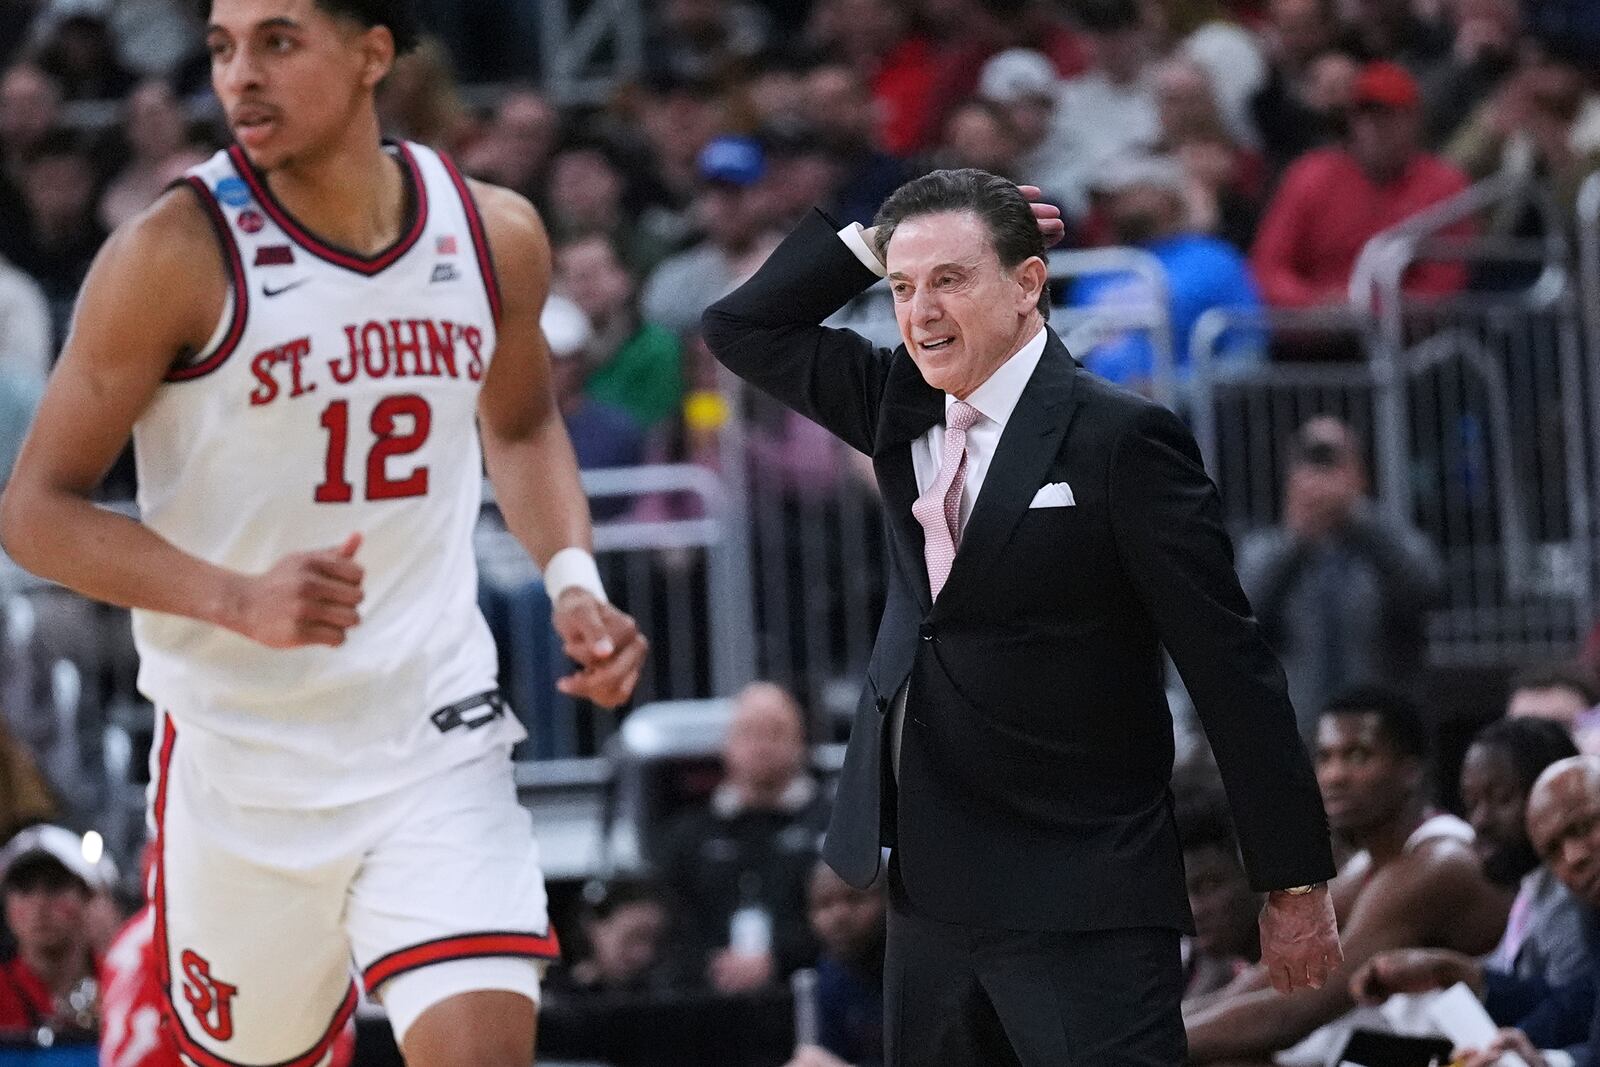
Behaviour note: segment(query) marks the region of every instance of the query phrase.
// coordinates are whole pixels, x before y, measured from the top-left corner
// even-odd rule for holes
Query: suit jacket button
[[[933,641],[936,636],[936,631],[934,625],[925,621],[919,627],[919,635],[922,640],[927,641]]]

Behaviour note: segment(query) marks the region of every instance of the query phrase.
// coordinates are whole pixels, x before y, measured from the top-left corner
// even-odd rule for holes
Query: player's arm
[[[1350,913],[1344,937],[1345,959],[1320,989],[1302,989],[1285,996],[1271,989],[1243,994],[1186,1019],[1191,1058],[1195,1063],[1263,1057],[1296,1044],[1317,1028],[1338,1018],[1355,1006],[1350,991],[1351,977],[1370,957],[1395,948],[1426,944],[1437,941],[1439,917],[1457,915],[1457,908],[1474,904],[1484,883],[1471,856],[1454,848],[1418,852],[1373,876]]]
[[[544,571],[555,607],[553,622],[580,671],[558,682],[563,692],[611,707],[627,701],[635,685],[649,646],[630,617],[607,604],[593,562],[590,516],[573,449],[556,405],[550,381],[549,354],[539,321],[549,291],[551,264],[549,241],[536,212],[524,198],[506,190],[474,182],[473,190],[483,213],[503,299],[495,352],[480,395],[479,424],[489,477],[506,524]]]
[[[42,577],[111,604],[180,615],[216,624],[280,648],[309,643],[340,644],[360,599],[360,572],[348,558],[357,542],[347,544],[343,560],[336,551],[291,557],[263,576],[245,576],[208,563],[180,549],[135,520],[95,506],[91,498],[180,353],[198,351],[208,340],[226,304],[226,270],[212,229],[192,191],[177,188],[106,242],[83,285],[70,334],[0,504],[0,541],[13,560]]]

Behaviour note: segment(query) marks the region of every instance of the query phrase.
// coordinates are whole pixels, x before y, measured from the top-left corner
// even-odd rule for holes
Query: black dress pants
[[[900,883],[896,863],[889,864],[890,902],[885,973],[885,1067],[1179,1067],[1186,1062],[1186,1039],[1181,1013],[1182,978],[1177,930],[1146,928],[1083,932],[1030,932],[952,925],[915,914]]]

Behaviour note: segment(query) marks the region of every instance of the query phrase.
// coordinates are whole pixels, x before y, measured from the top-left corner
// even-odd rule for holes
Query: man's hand
[[[798,1048],[794,1057],[784,1067],[851,1067],[847,1063],[825,1049],[818,1046],[809,1045]]]
[[[1274,987],[1282,994],[1302,988],[1320,989],[1327,978],[1343,961],[1333,903],[1326,886],[1319,886],[1308,893],[1296,895],[1280,892],[1271,892],[1260,916],[1262,963],[1267,969]]]
[[[1479,1050],[1457,1051],[1452,1057],[1452,1067],[1497,1067],[1503,1055],[1510,1053],[1518,1056],[1530,1067],[1548,1067],[1548,1061],[1521,1030],[1503,1029],[1486,1049]]]
[[[554,607],[553,626],[562,639],[565,654],[578,664],[579,670],[557,681],[557,688],[566,695],[590,701],[602,707],[615,708],[628,701],[635,687],[650,644],[630,616],[601,601],[584,588],[572,587],[563,591]]]
[[[708,969],[708,978],[711,985],[716,991],[724,995],[736,995],[753,992],[764,987],[772,981],[775,971],[775,962],[769,953],[754,955],[735,952],[731,949],[723,949],[711,958]]]
[[[1042,202],[1043,191],[1039,187],[1030,185],[1019,185],[1019,190],[1030,203],[1031,209],[1043,237],[1046,248],[1051,247],[1065,239],[1066,229],[1059,206]]]
[[[1476,961],[1462,954],[1440,949],[1400,949],[1376,954],[1351,977],[1351,996],[1359,1002],[1375,1005],[1398,993],[1418,993],[1449,988],[1458,983],[1464,983],[1481,995],[1483,984],[1483,969]]]
[[[353,559],[362,542],[361,534],[352,534],[341,547],[288,555],[263,574],[243,577],[227,610],[228,628],[271,648],[288,649],[314,645],[339,646],[344,643],[346,631],[361,621],[357,609],[363,598],[364,570]]]

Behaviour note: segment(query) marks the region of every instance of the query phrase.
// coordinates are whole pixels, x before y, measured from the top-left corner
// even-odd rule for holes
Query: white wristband
[[[554,555],[544,569],[544,580],[547,594],[553,604],[569,588],[577,587],[590,592],[602,603],[609,603],[593,556],[582,548],[569,547],[561,550]]]

